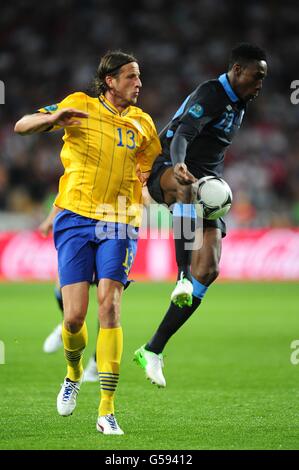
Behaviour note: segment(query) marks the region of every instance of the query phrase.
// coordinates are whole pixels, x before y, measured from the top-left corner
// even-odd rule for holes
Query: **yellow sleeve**
[[[155,126],[151,118],[147,114],[147,118],[149,119],[150,128],[149,129],[148,137],[144,139],[144,141],[137,155],[137,161],[139,165],[142,172],[147,172],[151,170],[153,163],[158,156],[162,150],[160,140],[157,133]]]
[[[47,113],[52,114],[61,109],[68,108],[74,108],[79,110],[86,111],[86,97],[85,93],[81,92],[77,92],[69,95],[60,102],[55,104],[49,105],[41,108],[36,112]],[[49,129],[51,131],[61,129],[60,125],[56,125]]]

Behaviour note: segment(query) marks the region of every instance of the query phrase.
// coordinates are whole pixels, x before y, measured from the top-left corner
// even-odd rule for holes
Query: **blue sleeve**
[[[177,129],[171,142],[170,149],[170,154],[173,166],[178,163],[182,163],[185,161],[186,153],[189,142],[191,142],[196,135],[197,131],[194,127],[183,124],[180,124]]]
[[[221,116],[223,110],[219,106],[219,92],[214,86],[209,83],[206,83],[201,86],[191,95],[191,99],[189,100],[179,121],[182,124],[196,129],[200,133],[205,126],[212,120]]]

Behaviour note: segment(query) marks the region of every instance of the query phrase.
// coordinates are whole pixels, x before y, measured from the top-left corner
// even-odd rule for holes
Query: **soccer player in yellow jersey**
[[[15,131],[22,135],[64,128],[64,144],[60,155],[65,170],[59,184],[59,192],[54,204],[63,210],[55,217],[53,230],[55,245],[58,252],[58,264],[60,284],[62,288],[64,311],[64,320],[62,332],[67,369],[66,377],[57,398],[57,412],[63,416],[71,415],[75,408],[83,372],[82,355],[87,342],[87,331],[85,321],[88,305],[89,289],[94,273],[98,282],[98,293],[100,329],[97,342],[97,362],[101,393],[97,430],[105,434],[124,434],[114,416],[114,396],[118,381],[123,345],[123,335],[120,323],[120,306],[121,298],[136,252],[137,236],[141,218],[142,184],[146,182],[154,160],[162,149],[151,117],[135,106],[141,88],[140,73],[137,61],[133,56],[120,51],[109,52],[101,59],[97,72],[96,86],[98,96],[93,98],[81,92],[71,94],[59,103],[41,108],[38,113],[25,116],[16,123]],[[136,172],[138,166],[139,181]]]

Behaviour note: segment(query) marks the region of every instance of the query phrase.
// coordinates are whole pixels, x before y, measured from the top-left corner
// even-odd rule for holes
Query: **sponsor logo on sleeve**
[[[51,112],[53,112],[57,110],[58,109],[58,105],[57,104],[54,104],[44,107],[45,110]]]
[[[195,103],[189,110],[188,113],[192,116],[197,119],[201,117],[204,113],[204,108],[199,103]]]

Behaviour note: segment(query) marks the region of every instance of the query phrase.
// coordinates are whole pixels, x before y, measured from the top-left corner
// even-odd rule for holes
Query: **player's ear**
[[[105,81],[109,89],[112,88],[113,80],[114,77],[110,76],[112,75],[108,75],[105,77]]]
[[[235,63],[233,66],[233,70],[234,74],[238,77],[241,75],[242,71],[242,67],[239,63]]]

